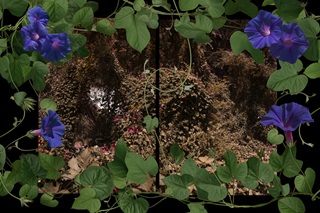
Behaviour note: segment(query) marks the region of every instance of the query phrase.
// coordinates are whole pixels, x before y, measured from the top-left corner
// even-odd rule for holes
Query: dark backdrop
[[[304,127],[302,133],[303,137],[305,141],[315,143],[314,147],[303,146],[298,142],[298,149],[297,158],[304,161],[303,168],[312,167],[318,176],[320,173],[320,142],[317,144],[319,136],[317,134],[320,130],[319,119],[320,121],[320,112],[313,115],[315,122],[309,127]],[[74,199],[78,195],[65,195],[59,199],[59,205],[55,208],[51,208],[40,205],[38,200],[34,204],[30,204],[30,208],[21,208],[19,201],[9,196],[4,197],[0,197],[1,212],[8,212],[14,210],[22,212],[88,212],[70,209]],[[21,118],[22,113],[12,100],[9,99],[14,92],[3,78],[0,78],[0,89],[1,111],[0,116],[1,122],[1,134],[12,127],[13,117]],[[29,130],[38,128],[37,109],[27,115],[22,125],[11,134],[1,139],[4,145],[15,139]],[[149,212],[189,212],[188,208],[180,202],[175,200],[167,199],[149,210]],[[313,98],[307,103],[305,103],[305,97],[301,95],[289,96],[281,100],[282,103],[294,101],[302,104],[310,108],[310,112],[320,106],[320,99],[319,95]],[[272,198],[266,196],[236,196],[236,204],[243,205],[252,205],[267,202]],[[96,17],[105,17],[112,13],[116,5],[116,1],[99,0],[99,9],[95,14]],[[239,212],[278,212],[277,201],[264,207],[253,209],[232,209],[232,213]],[[309,196],[307,197],[301,197],[306,205],[307,212],[320,212],[320,201],[311,201]],[[320,79],[315,80],[311,80],[304,92],[307,94],[315,93],[320,93]],[[317,12],[316,1],[309,0],[307,8],[308,12],[319,14],[319,9]],[[27,140],[27,143],[20,143],[22,148],[34,148],[38,145],[36,139],[32,140]],[[211,206],[207,206],[208,212],[212,212],[229,211],[230,209],[226,207]],[[20,155],[20,151],[13,149],[7,153],[10,158],[16,158]],[[20,88],[25,91],[30,95],[36,98],[33,94],[31,87],[27,83]],[[6,21],[15,24],[16,18],[5,12],[4,15]],[[151,205],[159,201],[159,199],[150,197],[149,201]],[[242,14],[237,14],[234,18],[249,18]],[[314,188],[316,190],[320,189],[320,181],[316,182]],[[261,4],[262,0],[255,1],[259,7]],[[12,194],[18,194],[18,189],[14,189]],[[308,62],[302,59],[306,66]],[[122,212],[120,210],[111,212]],[[108,208],[105,204],[103,207]],[[296,139],[298,135],[294,135]],[[11,109],[18,109],[14,111]]]

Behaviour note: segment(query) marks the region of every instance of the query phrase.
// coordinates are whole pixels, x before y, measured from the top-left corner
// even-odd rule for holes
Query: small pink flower
[[[115,144],[111,144],[110,149],[113,153],[115,149]]]
[[[102,148],[101,146],[101,150],[104,154],[105,153],[109,151],[107,146],[103,146]]]
[[[113,120],[114,121],[119,121],[120,120],[120,116],[115,116]]]
[[[132,133],[136,132],[135,131],[133,127],[129,127],[127,131],[128,131],[128,133],[132,134]]]

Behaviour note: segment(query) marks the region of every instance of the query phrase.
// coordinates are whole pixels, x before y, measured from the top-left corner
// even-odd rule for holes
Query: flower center
[[[265,36],[269,36],[271,32],[270,31],[270,27],[268,26],[263,26],[262,31],[262,35]]]
[[[57,48],[59,46],[59,42],[58,41],[54,41],[52,44],[53,49],[54,48]]]
[[[38,35],[40,34],[34,33],[32,37],[32,39],[36,41],[37,40],[38,40],[40,36]]]
[[[291,44],[291,40],[289,39],[288,39],[284,41],[284,44],[288,46]]]

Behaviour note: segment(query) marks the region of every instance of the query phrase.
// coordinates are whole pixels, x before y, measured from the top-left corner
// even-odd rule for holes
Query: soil
[[[244,52],[238,55],[233,54],[230,48],[228,39],[233,31],[229,29],[221,29],[210,33],[212,41],[204,44],[191,42],[192,63],[190,68],[190,55],[187,41],[172,29],[169,21],[162,21],[159,28],[159,48],[157,48],[156,31],[150,30],[151,40],[146,49],[139,53],[127,44],[124,30],[117,30],[116,34],[109,36],[93,32],[81,33],[87,37],[87,48],[91,54],[82,59],[76,56],[61,66],[48,64],[51,71],[46,77],[47,87],[40,95],[40,99],[51,98],[57,102],[59,117],[67,129],[63,141],[64,145],[59,148],[48,150],[42,140],[39,145],[39,150],[63,157],[68,163],[61,181],[72,180],[76,174],[91,165],[103,165],[113,159],[113,147],[120,137],[125,140],[130,150],[139,154],[145,158],[151,155],[155,157],[156,137],[147,133],[143,119],[148,114],[159,119],[160,159],[160,173],[162,178],[171,173],[179,173],[181,165],[175,165],[169,154],[171,145],[177,142],[185,154],[185,158],[192,157],[200,167],[206,168],[209,172],[213,172],[217,166],[224,163],[223,156],[227,149],[236,154],[240,162],[258,154],[263,149],[262,159],[267,162],[270,154],[275,148],[267,143],[266,136],[268,129],[260,125],[259,120],[276,100],[277,95],[265,87],[268,77],[276,68],[276,62],[270,58],[268,52],[264,52],[266,60],[264,64],[256,64],[248,53]],[[264,188],[253,191],[244,189],[239,186],[235,193],[250,194],[264,194]],[[56,183],[54,190],[63,190],[60,183]],[[159,88],[156,88],[156,77],[159,73]],[[39,121],[45,114],[39,111]],[[245,27],[245,20],[237,23]],[[160,69],[156,70],[158,58]],[[157,89],[159,89],[159,98],[157,102]],[[154,187],[147,188],[152,191]]]

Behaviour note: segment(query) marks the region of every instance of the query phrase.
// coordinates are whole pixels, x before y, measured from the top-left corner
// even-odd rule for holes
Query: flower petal
[[[247,26],[244,30],[244,31],[248,36],[249,40],[252,44],[254,48],[259,49],[268,46],[268,48],[271,44],[275,43],[279,40],[282,33],[281,30],[282,23],[282,19],[276,16],[269,12],[263,11],[265,10],[260,10],[257,16],[249,21]]]
[[[314,122],[309,111],[309,109],[301,105],[294,102],[286,104],[284,104],[279,106],[273,105],[269,111],[265,116],[264,115],[260,121],[260,123],[264,126],[266,126],[273,125],[278,127],[284,131],[295,131],[299,126],[301,124],[309,122]]]
[[[295,23],[290,23],[292,24],[284,24],[282,27],[282,35],[278,42],[271,45],[270,48],[270,53],[272,57],[276,58],[281,60],[292,64],[295,63],[298,58],[300,58],[303,53],[307,50],[309,46],[309,42],[308,41],[304,35],[300,27]]]
[[[67,34],[65,33],[60,33],[58,34],[48,34],[42,46],[41,53],[42,56],[48,60],[54,62],[56,62],[66,57],[66,54],[71,51],[70,42],[70,41]]]
[[[49,16],[46,11],[41,8],[43,7],[37,6],[36,6],[28,10],[28,19],[30,23],[36,22],[40,22],[42,25],[46,26],[48,22],[49,18]]]

